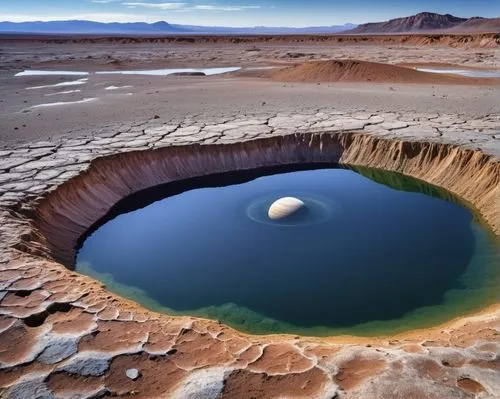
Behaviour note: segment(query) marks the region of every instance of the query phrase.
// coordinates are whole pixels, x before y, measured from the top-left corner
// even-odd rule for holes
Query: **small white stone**
[[[269,218],[273,220],[278,220],[286,217],[296,212],[304,206],[304,202],[294,197],[283,197],[274,202],[270,207],[268,213]]]
[[[139,370],[134,368],[130,369],[127,369],[126,372],[126,376],[131,379],[134,380],[136,380],[139,376]]]

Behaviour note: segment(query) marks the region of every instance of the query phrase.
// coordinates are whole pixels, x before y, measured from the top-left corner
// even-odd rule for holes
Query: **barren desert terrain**
[[[373,167],[401,173],[444,188],[469,203],[497,240],[500,234],[500,76],[500,35],[493,33],[476,34],[258,37],[171,37],[163,38],[63,37],[6,35],[0,37],[0,295],[0,396],[9,398],[134,396],[144,398],[164,397],[243,398],[297,397],[310,398],[494,398],[500,396],[500,302],[433,327],[374,337],[343,336],[322,338],[287,335],[251,335],[232,329],[217,321],[152,312],[107,290],[105,285],[64,267],[72,262],[78,239],[122,198],[138,190],[170,181],[197,176],[209,170],[224,171],[328,159],[341,164]],[[112,74],[108,72],[155,70],[169,68],[217,68],[236,67],[237,71],[209,76],[163,76],[156,74]],[[488,77],[417,71],[423,67],[494,74]],[[14,76],[26,70],[82,72],[78,75]],[[125,372],[138,368],[141,377],[131,379]]]
[[[403,36],[361,37],[297,37],[259,38],[251,37],[198,39],[193,44],[182,37],[180,44],[173,40],[93,38],[68,39],[0,37],[2,60],[0,67],[0,82],[3,94],[1,114],[4,140],[18,140],[73,135],[90,135],[102,126],[143,123],[158,115],[163,122],[183,120],[188,115],[223,115],[262,113],[268,114],[305,109],[337,108],[343,110],[355,109],[430,112],[465,112],[473,115],[495,112],[498,95],[496,84],[487,81],[402,70],[408,77],[400,80],[389,67],[379,66],[358,73],[358,78],[348,72],[336,83],[330,73],[308,79],[308,83],[298,84],[302,74],[286,79],[278,75],[274,82],[268,77],[278,70],[310,61],[347,59],[394,65],[431,66],[493,70],[500,68],[497,34],[457,37],[452,36],[438,37],[444,44],[435,46],[434,36],[407,37]],[[88,83],[82,85],[26,90],[31,87],[51,85],[74,79],[58,76],[13,77],[15,73],[27,69],[86,71],[85,72],[199,67],[242,67],[240,72],[206,77],[119,75],[90,75]],[[35,109],[29,108],[43,103],[80,101],[85,99],[96,99],[91,102],[74,107]],[[368,85],[358,81],[360,76],[364,76],[365,83],[377,83]],[[104,90],[112,86],[122,89]]]

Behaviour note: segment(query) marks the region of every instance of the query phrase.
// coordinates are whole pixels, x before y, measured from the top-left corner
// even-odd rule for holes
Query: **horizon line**
[[[90,22],[100,24],[141,24],[152,25],[160,23],[165,23],[174,26],[190,26],[212,28],[232,28],[236,29],[265,28],[284,28],[299,29],[321,27],[328,27],[352,25],[357,26],[365,24],[391,21],[396,19],[407,18],[425,13],[440,15],[451,15],[451,16],[468,20],[473,18],[492,19],[500,18],[500,16],[489,17],[485,17],[477,15],[470,17],[461,17],[448,13],[441,14],[439,13],[427,11],[422,11],[415,14],[377,21],[361,22],[362,23],[347,22],[325,25],[304,25],[300,26],[296,25],[256,25],[252,26],[248,25],[244,26],[218,25],[209,25],[186,23],[172,23],[162,19],[155,21],[147,22],[146,20],[138,21],[101,21],[93,19],[77,18],[64,18],[28,20],[21,21],[9,20],[1,20],[0,23],[24,24],[25,23],[40,23],[63,22]]]
[[[152,22],[142,21],[124,21],[120,22],[116,21],[112,21],[106,22],[87,19],[55,19],[53,20],[42,20],[20,21],[1,20],[0,23],[24,24],[25,23],[40,23],[63,22],[90,22],[100,24],[141,24],[152,25],[160,23],[165,23],[171,26],[189,26],[213,28],[232,28],[236,29],[255,28],[293,28],[297,29],[321,27],[344,26],[349,25],[358,26],[359,24],[348,22],[339,24],[325,25],[311,25],[297,26],[275,25],[234,26],[228,25],[206,25],[175,23],[171,23],[165,20],[160,20]]]

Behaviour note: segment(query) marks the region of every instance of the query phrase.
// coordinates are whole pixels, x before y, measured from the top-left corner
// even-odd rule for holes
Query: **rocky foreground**
[[[110,208],[114,201],[138,188],[196,173],[211,165],[213,170],[319,159],[396,170],[442,186],[470,201],[498,236],[500,232],[498,200],[500,187],[500,113],[467,119],[455,114],[344,112],[331,109],[317,109],[297,114],[238,116],[221,120],[188,118],[179,123],[150,122],[124,125],[89,138],[31,142],[23,145],[5,145],[0,152],[0,383],[2,398],[91,398],[109,395],[132,395],[136,397],[249,398],[289,397],[348,398],[463,398],[500,396],[500,310],[497,305],[438,327],[387,337],[368,338],[350,337],[316,338],[289,336],[255,336],[243,334],[215,321],[155,314],[109,292],[102,284],[72,272],[59,262],[71,263],[75,239]]]

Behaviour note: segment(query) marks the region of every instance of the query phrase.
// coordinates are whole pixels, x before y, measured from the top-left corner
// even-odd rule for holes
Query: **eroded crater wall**
[[[473,206],[491,227],[496,235],[500,235],[500,165],[497,160],[478,151],[469,150],[446,144],[380,139],[367,134],[345,133],[324,133],[315,135],[307,134],[298,134],[260,139],[231,144],[174,146],[160,149],[119,154],[94,160],[87,171],[69,181],[50,194],[41,202],[36,211],[36,227],[40,235],[35,238],[47,249],[46,255],[67,265],[72,263],[78,239],[107,213],[113,205],[126,196],[143,189],[177,180],[221,172],[300,163],[328,162],[356,166],[365,166],[393,171],[417,178],[445,189],[455,194]]]

